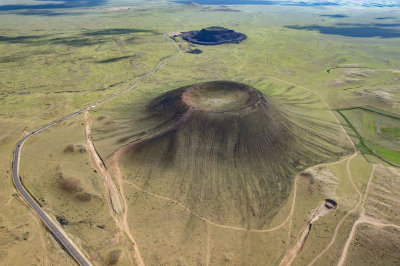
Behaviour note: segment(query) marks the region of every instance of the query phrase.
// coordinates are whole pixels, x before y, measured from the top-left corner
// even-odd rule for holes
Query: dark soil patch
[[[72,177],[61,177],[61,179],[59,181],[59,187],[63,190],[70,193],[74,193],[79,191],[80,189],[80,180]]]
[[[121,250],[115,250],[111,251],[108,255],[107,262],[108,265],[114,265],[118,263],[121,253],[122,253]]]
[[[65,148],[63,152],[66,153],[71,153],[75,151],[74,146],[73,144],[68,144]]]
[[[301,175],[299,176],[301,176],[307,179],[313,180],[313,176],[309,173],[307,172],[303,172],[299,174]]]
[[[198,49],[191,49],[187,51],[187,53],[194,54],[201,54],[202,52],[202,50]]]
[[[83,153],[86,152],[86,148],[82,145],[78,145],[68,144],[63,151],[65,153],[72,153],[76,151],[81,152],[79,153]]]
[[[302,172],[298,175],[300,175],[300,177],[304,178],[304,179],[307,183],[307,189],[308,193],[313,194],[314,189],[313,188],[314,182],[314,178],[312,174],[307,172]]]
[[[76,195],[76,197],[79,201],[84,202],[90,202],[92,198],[92,195],[88,193],[84,192],[85,193],[80,193]]]

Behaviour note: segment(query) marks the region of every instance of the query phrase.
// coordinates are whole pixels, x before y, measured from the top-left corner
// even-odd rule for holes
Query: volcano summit
[[[152,135],[135,142],[126,148],[123,162],[125,178],[152,192],[175,200],[182,203],[195,213],[219,223],[242,226],[246,228],[262,228],[269,223],[286,201],[291,191],[295,174],[307,167],[344,153],[343,149],[324,149],[321,145],[322,141],[327,142],[326,136],[314,136],[300,125],[296,118],[288,114],[283,106],[251,86],[239,83],[226,81],[216,81],[196,84],[170,91],[154,99],[146,106],[150,116],[146,119],[157,120],[162,128]]]

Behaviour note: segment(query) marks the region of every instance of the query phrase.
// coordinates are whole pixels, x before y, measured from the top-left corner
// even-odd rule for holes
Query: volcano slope
[[[121,169],[125,180],[154,194],[166,197],[180,203],[198,215],[217,223],[249,229],[261,229],[267,226],[287,200],[293,184],[295,174],[312,165],[341,156],[347,152],[345,148],[329,148],[337,145],[336,138],[317,134],[308,128],[313,122],[305,123],[272,98],[266,96],[256,89],[241,83],[222,81],[215,81],[191,85],[167,92],[153,99],[147,106],[149,116],[144,120],[157,120],[161,126],[151,134],[123,147],[113,154],[113,161],[117,162],[121,159]]]

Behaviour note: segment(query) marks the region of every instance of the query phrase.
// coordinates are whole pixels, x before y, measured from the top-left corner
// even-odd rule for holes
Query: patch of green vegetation
[[[395,141],[400,135],[400,118],[395,115],[388,114],[387,112],[381,112],[375,108],[376,109],[371,109],[363,107],[350,108],[337,110],[357,136],[358,140],[357,147],[360,152],[366,155],[373,155],[386,162],[392,165],[400,165],[400,144]]]
[[[381,128],[381,131],[385,134],[383,135],[387,135],[387,136],[392,138],[399,139],[400,137],[400,128]]]
[[[377,154],[386,159],[399,165],[400,165],[400,152],[397,152],[392,150],[377,146],[373,147],[373,148]]]
[[[363,118],[362,122],[364,131],[368,136],[369,138],[373,138],[375,133],[374,118],[374,116],[373,115],[369,113],[365,113],[363,117]]]

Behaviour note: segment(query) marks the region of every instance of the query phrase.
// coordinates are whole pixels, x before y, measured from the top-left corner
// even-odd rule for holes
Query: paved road
[[[24,186],[19,175],[19,171],[20,155],[23,143],[32,136],[41,132],[46,129],[63,121],[67,120],[80,114],[87,110],[93,108],[97,105],[110,100],[128,91],[137,85],[149,76],[154,73],[182,52],[164,33],[164,37],[178,52],[160,64],[150,72],[143,76],[136,82],[125,89],[87,107],[81,109],[58,119],[30,133],[19,140],[15,147],[13,154],[12,172],[14,184],[19,193],[36,213],[59,242],[64,246],[71,256],[75,259],[77,263],[83,266],[92,265],[88,259],[84,255],[67,236],[67,235],[58,224],[51,219],[42,209],[40,205],[35,201]]]

